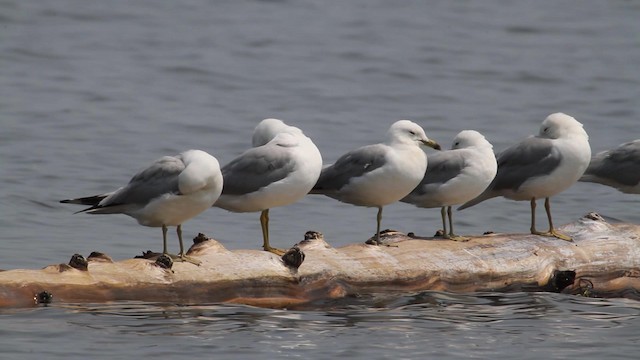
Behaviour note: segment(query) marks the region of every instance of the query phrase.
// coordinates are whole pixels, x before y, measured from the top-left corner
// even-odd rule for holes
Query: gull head
[[[472,147],[486,147],[492,149],[493,147],[486,139],[482,134],[477,131],[473,130],[464,130],[457,134],[453,141],[451,149],[460,149]]]
[[[269,118],[263,120],[255,127],[252,138],[252,146],[257,147],[266,144],[272,140],[278,133],[284,132],[303,133],[299,128],[287,125],[281,120],[273,118]]]
[[[391,144],[397,143],[404,144],[415,144],[419,146],[421,144],[431,147],[437,150],[441,149],[440,145],[427,137],[422,127],[412,121],[406,120],[400,120],[391,125],[387,133],[388,143]]]
[[[588,139],[587,132],[583,129],[583,125],[574,118],[566,114],[558,112],[550,115],[542,122],[538,136],[542,138],[557,139],[575,136],[581,136]]]

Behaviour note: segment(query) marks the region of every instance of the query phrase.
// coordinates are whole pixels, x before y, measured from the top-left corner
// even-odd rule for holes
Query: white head
[[[457,134],[453,141],[451,149],[460,149],[472,147],[481,147],[486,148],[493,149],[492,144],[488,142],[484,136],[480,133],[474,130],[464,130]]]
[[[281,120],[272,118],[268,118],[263,120],[258,124],[254,130],[252,138],[252,146],[257,147],[265,144],[271,141],[277,134],[285,131],[303,133],[300,129],[286,124]]]
[[[582,136],[586,139],[588,139],[588,135],[584,129],[582,124],[572,117],[563,113],[555,113],[548,116],[542,123],[538,136],[543,138],[556,139],[574,136]]]
[[[406,120],[400,120],[391,125],[387,133],[387,144],[394,144],[398,143],[405,144],[414,144],[418,145],[423,144],[440,151],[440,146],[434,141],[429,139],[426,135],[422,127],[412,121]]]
[[[301,140],[300,134],[290,131],[284,131],[276,134],[267,144],[271,146],[275,145],[285,147],[294,147],[299,145]]]

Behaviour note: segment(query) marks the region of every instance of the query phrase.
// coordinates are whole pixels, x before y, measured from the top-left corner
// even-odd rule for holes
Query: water
[[[318,358],[349,357],[361,359],[396,358],[400,359],[439,358],[507,359],[574,358],[600,359],[608,357],[635,359],[639,337],[637,330],[640,306],[636,301],[621,299],[604,300],[535,293],[456,295],[428,292],[391,299],[377,298],[373,308],[370,299],[366,299],[366,305],[354,304],[321,310],[300,311],[264,309],[240,306],[218,305],[184,306],[142,303],[88,304],[69,304],[26,311],[22,310],[0,313],[0,321],[7,323],[19,318],[20,322],[9,330],[2,330],[0,340],[3,355],[9,358],[38,355],[51,359],[88,356],[98,359],[177,357],[242,358]]]
[[[129,2],[0,0],[0,227],[2,234],[0,269],[35,268],[66,261],[74,253],[104,252],[119,260],[160,246],[160,230],[141,227],[128,217],[71,215],[76,208],[56,203],[59,199],[111,190],[155,158],[193,148],[205,149],[226,163],[249,146],[252,128],[263,118],[275,116],[302,128],[318,145],[327,163],[351,148],[379,141],[392,121],[406,117],[422,124],[430,137],[447,146],[461,129],[476,129],[486,135],[497,151],[538,130],[539,124],[551,112],[564,111],[576,117],[590,134],[592,150],[599,151],[638,137],[640,62],[640,7],[636,2],[442,1],[229,1]],[[270,310],[228,305],[179,306],[167,304],[62,305],[30,310],[2,310],[2,353],[61,358],[64,354],[115,358],[146,357],[159,354],[231,357],[257,354],[323,357],[334,355],[367,358],[435,356],[439,358],[548,356],[594,358],[632,356],[631,341],[637,341],[637,303],[627,300],[595,300],[548,294],[468,295],[429,294],[337,305],[313,310]],[[271,210],[272,245],[286,247],[301,239],[305,230],[320,230],[334,247],[365,240],[375,231],[375,211],[309,196],[295,205]],[[568,223],[591,210],[625,221],[640,223],[636,197],[591,184],[577,184],[551,201],[556,224]],[[234,214],[215,208],[184,224],[186,239],[204,231],[232,249],[258,248],[261,237],[257,214]],[[459,233],[527,231],[529,224],[528,204],[495,199],[455,215]],[[418,210],[404,203],[386,207],[382,226],[431,235],[440,223],[438,210]]]

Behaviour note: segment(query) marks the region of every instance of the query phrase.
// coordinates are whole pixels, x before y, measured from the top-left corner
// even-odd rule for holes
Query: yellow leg
[[[179,241],[179,246],[180,250],[179,255],[182,257],[184,254],[184,249],[182,236],[182,232],[181,225],[178,225],[176,229],[176,231]]]
[[[441,207],[441,218],[442,222],[443,238],[448,238],[447,232],[446,219],[446,207],[442,206],[444,207]]]
[[[263,235],[263,248],[264,250],[275,254],[281,256],[286,252],[283,250],[271,247],[269,241],[269,209],[267,209],[262,211],[260,217],[261,227]]]
[[[202,262],[186,255],[184,249],[182,234],[182,230],[181,225],[178,225],[176,231],[178,236],[180,249],[179,258],[181,260],[185,262],[189,262],[196,265],[200,265],[201,263]]]
[[[549,229],[548,234],[559,239],[567,241],[573,241],[571,237],[558,231],[554,228],[551,214],[550,203],[550,198],[547,197],[545,200],[545,209],[547,214],[549,225]]]
[[[539,234],[535,227],[535,219],[536,203],[536,199],[534,198],[532,198],[530,202],[531,214],[531,223],[530,230],[531,234]]]
[[[572,241],[572,238],[558,231],[554,228],[551,213],[550,204],[550,200],[547,196],[545,199],[545,208],[549,224],[549,231],[545,232],[540,232],[535,230],[535,199],[532,199],[532,222],[531,233],[534,234],[543,236],[554,237],[563,240],[568,241]]]
[[[163,224],[162,226],[163,240],[163,254],[168,254],[167,241],[167,230],[168,232],[167,226]]]
[[[379,208],[378,206],[377,218],[376,237],[376,242],[379,246],[380,244],[380,229],[381,225],[382,213],[383,208],[381,205]]]
[[[189,257],[185,255],[182,237],[182,232],[181,225],[178,225],[176,229],[179,241],[180,249],[180,254],[178,255],[169,254],[168,250],[167,241],[167,233],[168,229],[166,225],[162,224],[163,240],[163,254],[169,256],[175,261],[183,261],[192,263],[198,266],[201,262],[200,261]]]
[[[453,229],[452,211],[452,207],[448,205],[447,210],[447,214],[449,218],[449,227],[450,231],[447,235],[445,228],[445,238],[455,241],[468,241],[470,238],[462,236],[455,235]],[[444,218],[443,220],[443,225],[444,223]],[[444,211],[444,206],[443,209]]]

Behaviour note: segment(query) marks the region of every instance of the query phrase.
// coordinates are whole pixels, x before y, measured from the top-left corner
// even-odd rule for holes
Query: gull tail
[[[475,205],[488,199],[495,197],[496,195],[492,194],[492,193],[488,188],[487,190],[475,198],[469,201],[468,201],[457,208],[457,211],[462,210]]]
[[[100,194],[102,195],[97,195],[86,197],[73,199],[69,199],[61,200],[60,203],[67,203],[72,204],[87,205],[94,206],[99,204],[103,199],[107,197],[107,194]]]
[[[325,193],[322,189],[314,188],[311,190],[310,190],[308,194],[323,194]]]
[[[99,205],[101,201],[112,193],[106,193],[108,194],[103,194],[85,197],[80,198],[60,200],[60,203],[76,204],[81,205],[86,205],[91,207],[75,212],[74,214],[86,212],[92,212],[100,207]]]

